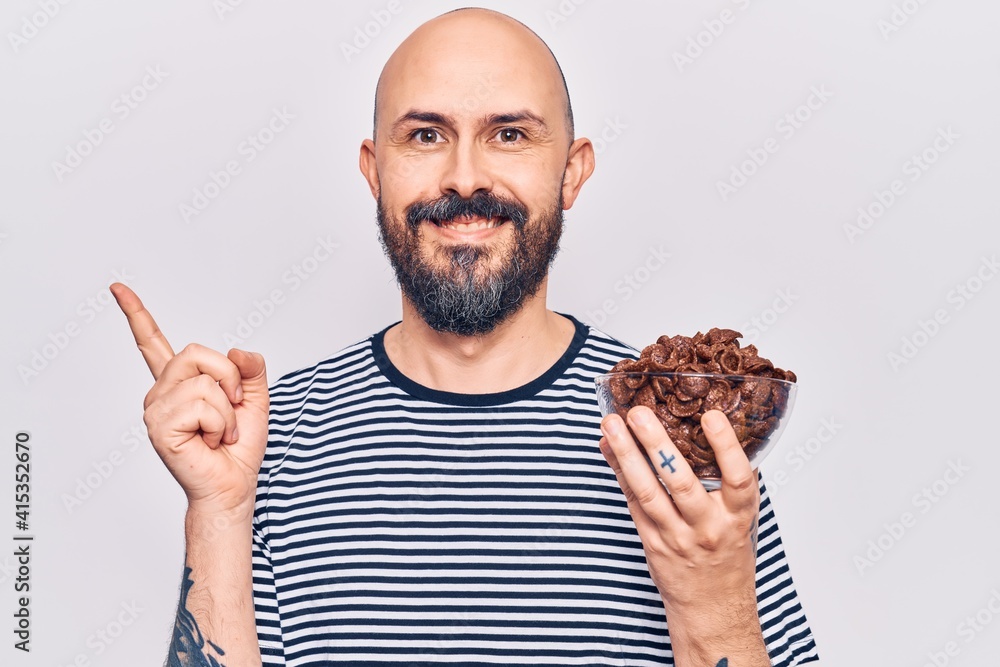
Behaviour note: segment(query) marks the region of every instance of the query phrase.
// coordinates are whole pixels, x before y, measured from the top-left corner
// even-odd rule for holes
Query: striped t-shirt
[[[401,375],[385,354],[382,331],[309,368],[288,374],[272,385],[269,439],[259,481],[253,540],[253,587],[259,639],[265,665],[673,665],[663,603],[648,573],[642,546],[618,483],[598,448],[601,419],[593,379],[624,358],[638,358],[638,351],[566,314],[575,323],[576,332],[565,354],[541,376],[517,389],[491,394],[460,394],[429,389]],[[817,659],[816,647],[789,572],[771,505],[762,485],[756,583],[762,631],[774,665],[791,666]]]

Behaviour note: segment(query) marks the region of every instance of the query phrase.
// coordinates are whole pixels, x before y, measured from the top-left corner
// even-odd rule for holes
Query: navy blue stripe
[[[671,646],[660,595],[648,575],[644,553],[618,484],[597,449],[600,416],[593,379],[623,358],[637,359],[639,351],[573,319],[575,334],[566,352],[543,376],[510,391],[480,396],[441,392],[413,383],[393,366],[380,343],[386,329],[309,368],[285,375],[272,386],[268,444],[259,478],[253,565],[254,600],[260,640],[285,648],[262,650],[265,665],[300,666],[348,661],[353,665],[499,665],[516,656],[519,664],[672,664]],[[762,615],[781,614],[761,625],[769,653],[788,667],[811,659],[815,649],[808,623],[796,596],[769,499],[761,499],[757,564],[758,605]],[[430,654],[448,659],[445,663],[426,659]]]

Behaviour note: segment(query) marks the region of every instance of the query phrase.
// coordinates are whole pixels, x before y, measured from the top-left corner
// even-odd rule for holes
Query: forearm
[[[667,619],[676,667],[771,667],[761,629],[758,613],[755,590],[747,590],[742,595],[726,600],[723,604],[713,603],[710,608],[668,610]]]
[[[185,520],[186,562],[177,617],[167,661],[168,667],[251,667],[261,665],[253,603],[251,557],[251,513],[224,517],[207,517],[189,509]]]

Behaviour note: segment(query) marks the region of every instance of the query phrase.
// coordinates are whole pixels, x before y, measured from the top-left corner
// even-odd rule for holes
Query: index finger
[[[154,378],[158,379],[166,363],[174,356],[174,352],[150,314],[145,308],[137,295],[129,288],[121,283],[113,283],[109,288],[120,308],[127,318],[131,330],[137,345]]]

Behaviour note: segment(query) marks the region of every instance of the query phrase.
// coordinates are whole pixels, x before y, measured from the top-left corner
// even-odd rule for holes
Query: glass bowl
[[[757,468],[778,441],[791,413],[797,389],[796,382],[756,376],[715,374],[655,372],[616,372],[596,376],[595,381],[599,405],[603,417],[616,412],[624,420],[630,407],[645,405],[652,409],[674,443],[707,490],[721,487],[721,474],[710,446],[700,424],[702,413],[714,409],[721,410],[728,417],[753,468]]]

